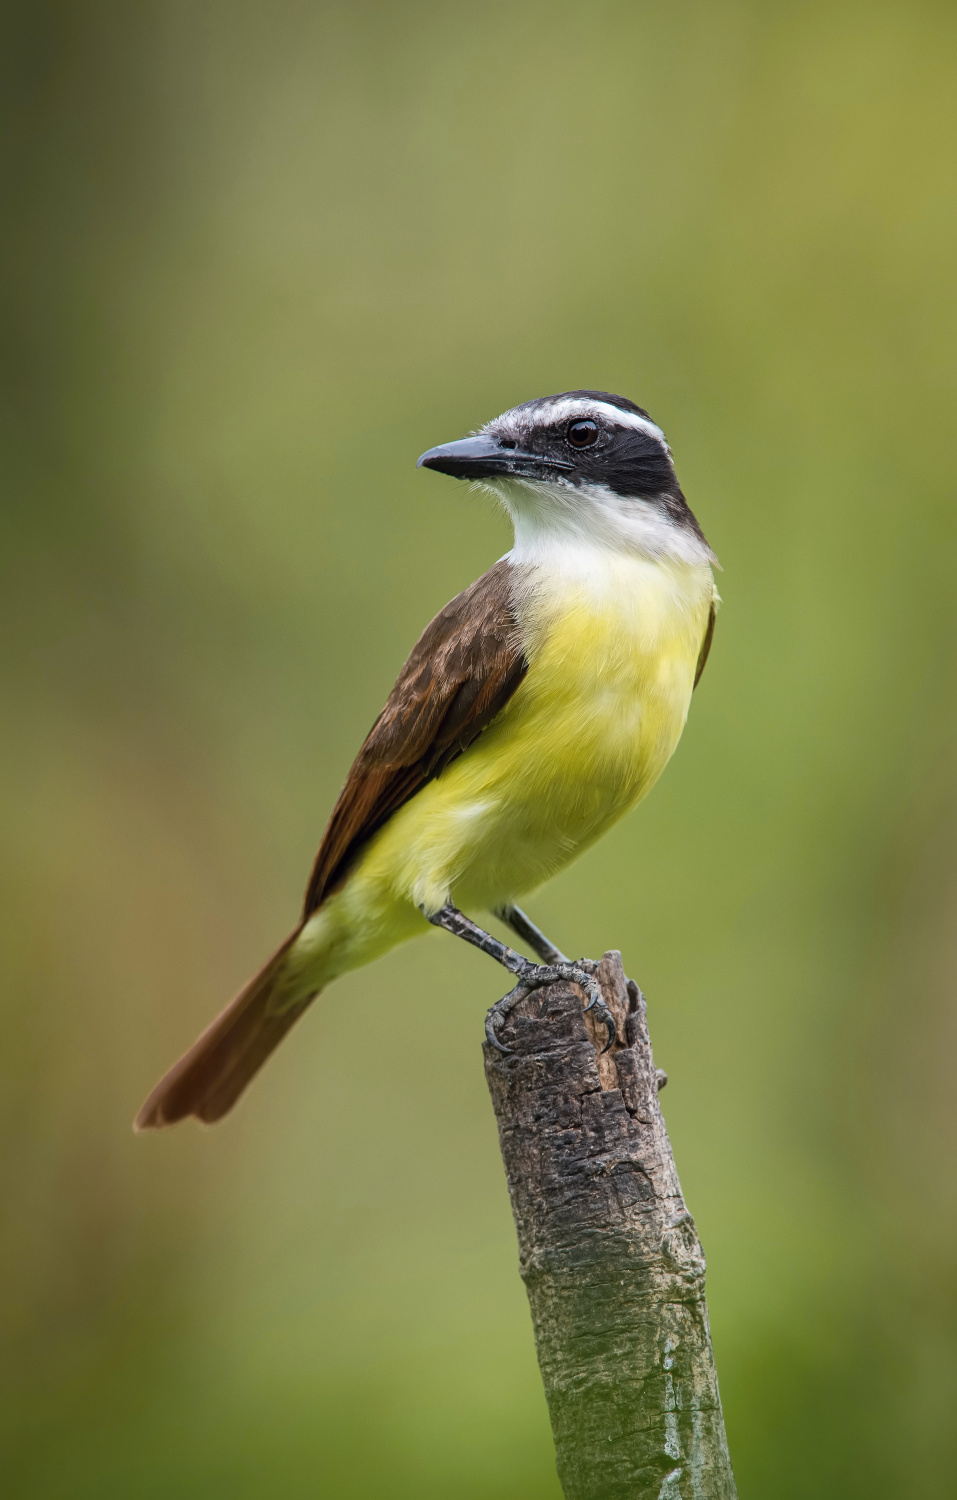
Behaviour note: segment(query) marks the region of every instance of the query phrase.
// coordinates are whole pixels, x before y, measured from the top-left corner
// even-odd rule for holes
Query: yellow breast
[[[511,707],[517,735],[531,751],[535,779],[547,795],[549,776],[554,774],[568,805],[565,811],[569,835],[590,838],[637,801],[657,779],[674,750],[687,717],[696,665],[714,593],[710,567],[604,554],[576,569],[533,577],[520,606],[531,668]]]
[[[697,661],[714,593],[709,566],[601,554],[593,559],[576,552],[571,567],[527,570],[516,601],[529,667],[526,677],[498,718],[478,740],[394,817],[370,847],[367,870],[429,904],[451,895],[464,905],[487,905],[534,888],[597,838],[650,789],[675,749],[687,716]]]

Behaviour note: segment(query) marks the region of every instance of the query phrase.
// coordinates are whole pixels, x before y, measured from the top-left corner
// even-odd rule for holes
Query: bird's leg
[[[512,1051],[499,1040],[496,1030],[496,1022],[504,1020],[527,995],[538,989],[561,980],[571,981],[579,986],[587,998],[586,1010],[595,1009],[608,1032],[608,1042],[603,1050],[607,1051],[616,1038],[615,1021],[604,1001],[594,974],[596,965],[586,958],[573,963],[558,956],[561,961],[536,965],[480,927],[449,903],[434,913],[422,912],[431,923],[470,943],[491,956],[519,980],[512,991],[490,1009],[486,1021],[486,1036],[491,1045],[503,1053]]]
[[[568,963],[568,959],[561,951],[551,943],[545,935],[519,907],[508,904],[496,908],[494,914],[528,944],[544,964]]]

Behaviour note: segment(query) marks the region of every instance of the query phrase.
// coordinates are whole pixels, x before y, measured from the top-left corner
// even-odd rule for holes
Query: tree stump
[[[685,1207],[658,1098],[666,1077],[655,1070],[642,993],[623,973],[620,953],[608,952],[597,969],[602,993],[616,1020],[617,1037],[610,1052],[597,1055],[606,1033],[598,1037],[576,986],[560,982],[529,997],[512,1013],[500,1034],[514,1055],[504,1056],[486,1043],[485,1062],[520,1247],[520,1270],[526,1286],[556,1449],[558,1473],[567,1500],[732,1500],[736,1495],[724,1427],[705,1299],[705,1262],[692,1218]]]

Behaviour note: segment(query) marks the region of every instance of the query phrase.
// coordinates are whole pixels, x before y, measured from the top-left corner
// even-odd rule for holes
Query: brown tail
[[[300,933],[298,927],[155,1087],[135,1119],[134,1130],[158,1129],[191,1115],[211,1124],[228,1112],[265,1061],[316,995],[309,995],[286,1008],[269,1008],[282,977],[286,955]]]

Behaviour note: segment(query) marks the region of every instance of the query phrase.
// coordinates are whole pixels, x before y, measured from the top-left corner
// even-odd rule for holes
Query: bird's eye
[[[567,431],[567,440],[574,448],[583,448],[593,445],[598,440],[599,432],[597,423],[592,420],[577,420],[570,424]]]

